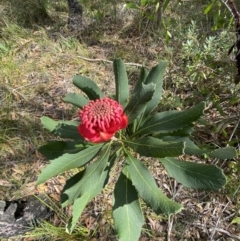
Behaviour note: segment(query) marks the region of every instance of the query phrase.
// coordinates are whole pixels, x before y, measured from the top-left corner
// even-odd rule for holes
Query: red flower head
[[[78,130],[81,135],[87,140],[95,143],[100,142],[104,142],[108,140],[113,137],[115,133],[121,129],[127,128],[128,121],[128,117],[123,113],[123,109],[121,105],[116,101],[106,97],[107,98],[98,99],[94,101],[90,101],[88,105],[85,105],[79,114],[81,120],[81,124],[78,126]]]

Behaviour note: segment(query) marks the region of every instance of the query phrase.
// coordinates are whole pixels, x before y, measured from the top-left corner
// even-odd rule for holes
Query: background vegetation
[[[52,201],[50,207],[56,212],[52,218],[18,240],[117,240],[112,226],[111,207],[111,198],[112,187],[110,183],[102,194],[89,205],[72,236],[65,233],[65,225],[71,210],[61,210],[58,206],[59,196],[66,177],[74,173],[65,173],[36,188],[35,182],[40,171],[45,165],[46,161],[36,150],[40,145],[55,137],[48,134],[40,125],[40,117],[44,115],[58,119],[77,119],[77,110],[62,102],[62,98],[73,88],[71,81],[75,74],[85,75],[97,82],[107,94],[111,94],[114,87],[113,74],[111,61],[117,57],[136,65],[127,65],[128,73],[133,84],[138,77],[138,63],[150,68],[160,60],[165,59],[169,62],[164,81],[164,97],[159,110],[175,109],[182,110],[204,100],[208,103],[204,118],[198,124],[193,140],[203,146],[234,146],[239,150],[240,121],[239,110],[239,85],[234,84],[235,69],[234,56],[228,56],[228,50],[236,40],[234,23],[229,12],[220,0],[212,1],[213,5],[209,8],[209,0],[193,1],[132,1],[125,5],[125,1],[96,0],[82,1],[84,12],[83,24],[80,31],[71,31],[67,28],[68,10],[67,0],[27,0],[23,1],[11,0],[0,0],[0,56],[1,60],[0,77],[0,199],[7,200],[14,200],[34,194],[46,193]],[[147,217],[141,240],[198,240],[224,240],[237,239],[240,233],[240,228],[237,222],[240,212],[239,202],[240,198],[240,170],[239,159],[220,162],[207,158],[202,160],[195,158],[196,162],[213,163],[222,167],[229,180],[225,188],[217,193],[210,193],[184,189],[165,174],[161,165],[145,160],[154,174],[159,186],[164,189],[166,194],[184,205],[185,210],[168,220],[164,217],[157,216],[146,208]],[[116,165],[112,180],[119,169]]]

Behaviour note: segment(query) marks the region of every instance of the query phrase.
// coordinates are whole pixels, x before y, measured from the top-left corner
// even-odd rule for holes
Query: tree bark
[[[68,22],[68,27],[69,29],[74,31],[78,31],[82,29],[83,21],[82,23],[83,10],[82,6],[79,2],[78,0],[68,0],[69,13]]]

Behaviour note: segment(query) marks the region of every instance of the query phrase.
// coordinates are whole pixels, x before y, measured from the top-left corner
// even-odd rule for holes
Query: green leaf
[[[67,180],[65,185],[62,191],[61,196],[61,204],[63,207],[67,205],[70,203],[68,195],[64,192],[67,190],[76,185],[82,178],[86,170],[87,169],[84,169],[73,176]],[[109,173],[109,171],[114,163],[114,162],[117,157],[117,152],[115,152],[110,156],[109,160],[109,164],[107,168],[104,170],[107,171],[107,169]],[[107,183],[108,181],[106,178],[105,180],[104,187]]]
[[[203,155],[208,153],[210,151],[208,150],[202,149],[197,146],[194,142],[187,137],[182,137],[184,138],[178,138],[177,141],[184,141],[186,143],[185,154],[192,155]]]
[[[170,0],[165,0],[162,8],[162,11],[163,13],[169,4]]]
[[[155,85],[151,83],[147,85],[142,84],[142,88],[141,89],[136,95],[132,95],[132,96],[129,102],[124,111],[128,116],[129,122],[129,124],[133,122],[143,111],[149,100],[151,100],[152,97],[154,92],[155,86]]]
[[[140,9],[140,8],[137,4],[131,3],[127,3],[126,6],[127,8],[136,9]]]
[[[89,100],[81,94],[72,93],[68,93],[66,97],[63,100],[68,103],[70,103],[76,106],[77,107],[81,108],[89,103]]]
[[[50,164],[46,166],[38,177],[37,184],[38,185],[46,181],[52,177],[57,175],[58,174],[71,169],[82,166],[94,158],[97,154],[104,144],[99,144],[97,145],[91,146],[75,154],[69,154],[67,153],[51,161],[50,160]]]
[[[193,122],[199,119],[199,118],[202,114],[205,107],[205,104],[206,103],[202,102],[198,104],[187,110],[183,111],[168,111],[159,113],[149,117],[146,120],[143,124],[133,135],[134,136],[145,134],[171,133],[172,132],[191,126]]]
[[[240,217],[236,217],[238,218],[234,218],[231,223],[232,224],[236,224],[234,223],[240,224]]]
[[[230,159],[231,159],[235,158],[237,155],[236,149],[232,147],[229,147],[219,148],[215,150],[209,149],[202,149],[197,146],[193,141],[188,138],[190,137],[184,137],[170,136],[166,136],[161,139],[164,141],[186,142],[184,153],[190,155],[203,155],[205,154],[212,158],[217,158],[221,160]]]
[[[115,78],[116,92],[116,99],[120,105],[121,104],[124,109],[129,99],[129,90],[128,79],[125,66],[121,59],[115,59],[113,62]]]
[[[48,129],[50,132],[63,138],[67,138],[81,141],[83,142],[84,140],[82,136],[79,133],[77,129],[77,127],[79,124],[79,122],[73,121],[56,121],[48,117],[43,116],[42,118],[41,116],[41,123],[43,124],[44,128]]]
[[[170,136],[166,136],[161,139],[164,141],[170,141],[181,142],[185,142],[185,146],[184,153],[190,155],[203,155],[209,153],[209,150],[200,149],[193,141],[188,138],[190,137],[184,137]]]
[[[144,114],[144,116],[148,116],[158,105],[160,101],[160,99],[162,95],[162,91],[163,77],[164,73],[167,63],[166,61],[160,61],[159,64],[152,68],[144,82],[144,84],[147,84],[152,83],[156,84],[155,91],[151,100],[147,105]]]
[[[142,225],[144,224],[144,219],[140,205],[140,203],[138,198],[138,194],[130,179],[129,180],[129,175],[128,171],[124,168],[115,186],[114,191],[114,200],[115,200],[113,208],[113,213],[114,225],[117,231],[120,241],[138,241],[139,237],[140,237]]]
[[[74,139],[74,140],[78,140],[82,142],[84,142],[84,139],[80,134],[77,129],[77,127],[79,124],[80,123],[76,122],[72,124],[74,125],[65,124],[65,123],[58,124],[54,131],[52,133],[57,135],[63,138]]]
[[[0,50],[6,53],[9,52],[10,48],[5,46],[4,44],[0,43]]]
[[[84,170],[80,171],[66,181],[66,184],[65,184],[61,193],[60,200],[61,198],[61,203],[62,207],[67,206],[69,202],[68,200],[69,198],[67,194],[65,194],[65,191],[73,186],[79,182],[79,180],[81,180],[86,170],[87,169],[82,169]]]
[[[211,9],[214,3],[215,2],[212,2],[208,5],[207,6],[204,10],[204,13],[205,15],[208,14],[208,13]]]
[[[63,138],[66,138],[76,140],[80,140],[78,141],[84,142],[84,138],[81,136],[77,129],[79,122],[72,122],[72,124],[62,123],[58,124],[55,129],[52,133],[59,136]]]
[[[181,205],[173,201],[166,197],[158,187],[153,177],[149,171],[144,165],[144,164],[135,158],[129,153],[126,154],[128,155],[126,159],[127,163],[126,168],[129,173],[129,177],[138,192],[140,197],[145,201],[147,205],[151,207],[156,214],[165,214],[170,215],[178,212],[181,211],[182,207]]]
[[[141,6],[145,6],[151,2],[148,0],[140,0]]]
[[[107,167],[109,158],[110,150],[110,144],[102,153],[98,160],[87,167],[80,181],[76,184],[79,188],[79,190],[74,191],[74,188],[67,189],[64,193],[68,195],[70,201],[74,201],[73,206],[72,217],[69,221],[67,225],[66,229],[68,233],[72,233],[73,230],[78,220],[81,215],[84,208],[86,207],[87,203],[99,193],[101,192],[105,185],[105,181],[109,173],[110,168]]]
[[[68,201],[62,204],[63,207],[67,205],[72,202],[80,196],[84,195],[86,191],[87,192],[93,189],[93,191],[95,186],[94,184],[98,182],[100,177],[102,174],[108,163],[109,156],[111,144],[107,144],[106,146],[107,147],[102,150],[101,154],[96,161],[92,163],[88,166],[87,167],[83,175],[83,176],[77,183],[65,190],[64,191],[64,195],[65,193],[68,197]]]
[[[192,188],[206,190],[218,190],[223,187],[226,183],[226,178],[223,173],[223,171],[214,165],[208,165],[199,163],[195,163],[186,161],[180,161],[174,158],[164,158],[160,160],[168,172],[169,176],[174,178],[188,188]]]
[[[95,100],[104,97],[104,95],[97,85],[90,79],[80,75],[76,75],[73,79],[73,84],[81,90],[87,95],[90,100]]]
[[[42,146],[38,149],[39,152],[48,159],[54,159],[66,153],[75,153],[80,151],[80,150],[85,148],[86,147],[82,144],[80,144],[78,143],[80,142],[70,141],[54,141]],[[76,147],[76,144],[78,144],[79,144],[77,149]]]
[[[143,137],[143,138],[132,140],[127,141],[128,145],[134,150],[138,153],[143,156],[150,157],[167,157],[178,156],[184,153],[184,142],[165,142],[156,138],[150,137]]]
[[[143,66],[141,69],[139,78],[132,93],[132,95],[136,95],[142,88],[142,85],[146,78],[147,78],[148,72]],[[141,120],[142,119],[141,116],[138,116],[134,121],[134,122],[127,126],[128,130],[128,131],[130,135],[135,132],[135,131]]]
[[[148,75],[148,71],[143,67],[141,69],[139,78],[132,93],[134,95],[140,91],[142,87],[142,85],[146,79]]]
[[[48,117],[44,116],[42,118],[41,116],[41,120],[40,118],[42,124],[44,127],[45,128],[51,132],[54,131],[54,130],[59,123],[63,123],[62,122],[56,121]]]
[[[144,84],[148,84],[152,83],[155,84],[155,90],[151,100],[149,101],[145,107],[140,117],[139,115],[137,119],[136,119],[133,133],[134,132],[141,126],[141,122],[143,122],[150,113],[158,106],[162,93],[162,87],[164,70],[165,70],[167,62],[162,60],[159,64],[152,68],[149,74],[147,76],[147,72],[143,69],[142,68],[140,78],[135,87],[133,94],[138,92],[140,90],[140,86],[141,80]]]
[[[66,232],[69,234],[71,234],[79,219],[83,211],[87,204],[94,196],[92,197],[90,193],[85,193],[85,194],[75,200],[72,206],[72,217],[71,217],[66,225]],[[96,191],[96,195],[98,194]]]
[[[217,158],[221,160],[230,159],[232,159],[236,157],[237,156],[237,152],[235,148],[231,147],[227,147],[223,148],[220,148],[213,151],[208,154],[209,156],[209,157],[213,158]]]
[[[161,133],[155,134],[152,136],[156,138],[163,139],[165,136],[170,137],[171,135],[171,141],[174,140],[172,141],[176,140],[173,138],[180,137],[187,137],[191,135],[194,130],[193,127],[193,125],[189,125],[188,127],[182,129],[169,133]]]

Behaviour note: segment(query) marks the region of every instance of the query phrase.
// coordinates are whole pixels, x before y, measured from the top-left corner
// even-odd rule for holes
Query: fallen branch
[[[78,55],[77,57],[89,62],[105,62],[113,64],[112,63],[114,62],[106,59],[96,59],[88,58],[81,56]],[[123,63],[126,65],[131,65],[133,66],[142,67],[142,64],[135,63],[131,63],[131,62],[129,63]]]

